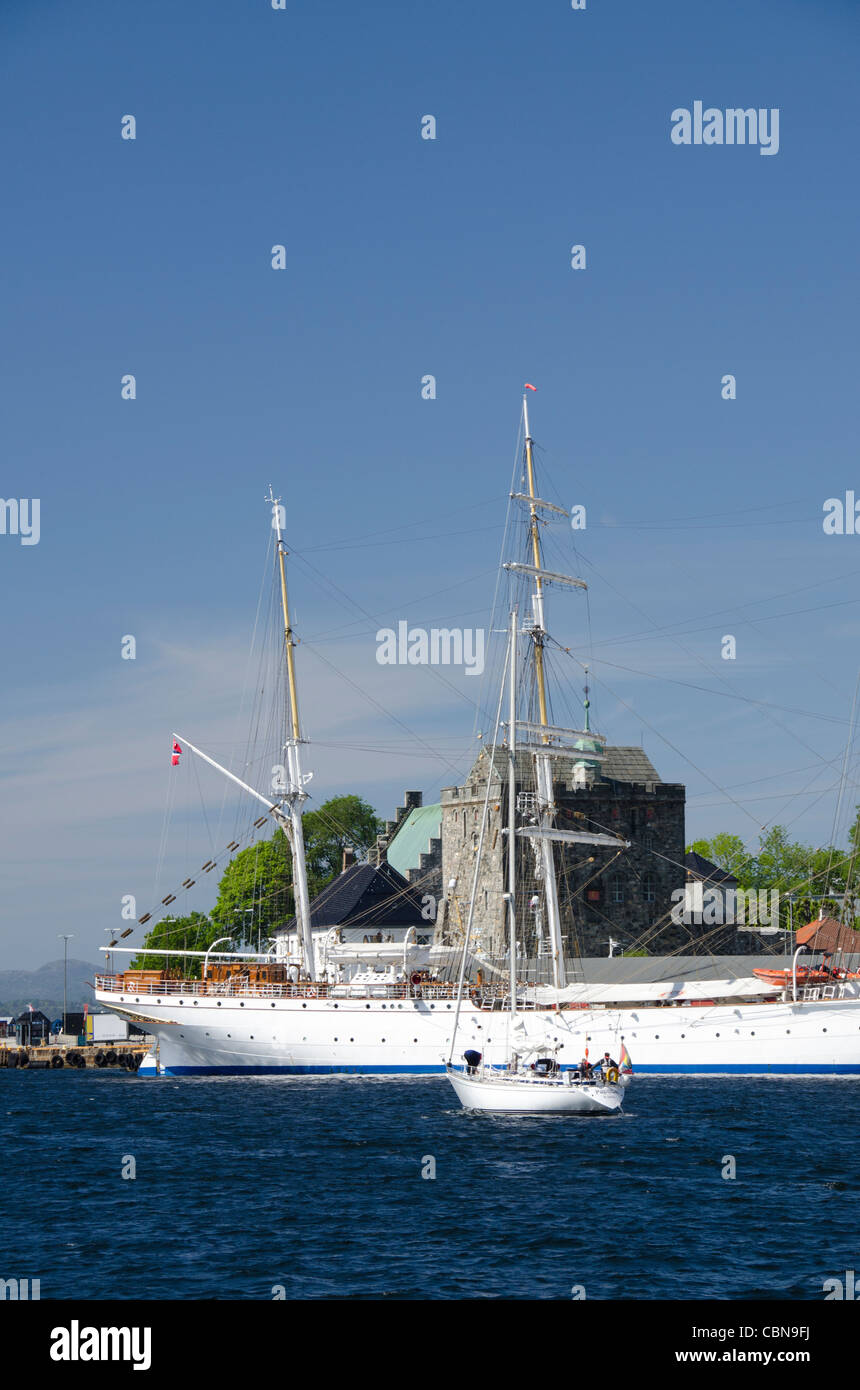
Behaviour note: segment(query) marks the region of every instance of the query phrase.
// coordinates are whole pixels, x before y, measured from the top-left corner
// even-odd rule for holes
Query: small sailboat
[[[624,1073],[609,1053],[592,1069],[586,1055],[578,1068],[561,1069],[556,1055],[562,1043],[549,1037],[554,1014],[531,1018],[533,1029],[528,1028],[526,1011],[518,1007],[516,882],[517,837],[536,829],[543,836],[546,849],[544,887],[550,914],[557,909],[555,876],[552,848],[553,833],[549,826],[518,825],[517,768],[518,728],[539,739],[527,747],[534,757],[539,787],[552,776],[547,765],[551,754],[547,741],[551,731],[546,723],[542,663],[536,662],[542,724],[518,720],[518,608],[514,606],[510,615],[508,651],[501,684],[493,752],[495,756],[506,679],[509,687],[507,873],[508,890],[505,895],[509,933],[510,981],[508,991],[507,1062],[503,1068],[485,1066],[482,1054],[473,1048],[464,1051],[462,1069],[453,1063],[475,900],[474,885],[464,945],[451,1049],[446,1065],[447,1076],[464,1108],[497,1113],[534,1114],[605,1114],[619,1111],[632,1071],[626,1049],[622,1053]],[[533,621],[528,630],[532,639],[544,629],[538,551],[535,556],[538,582]],[[525,420],[527,458],[532,464],[527,414]],[[591,843],[599,837],[583,833],[582,842]],[[576,839],[576,832],[564,832],[565,840]],[[529,467],[530,491],[533,497],[532,471]],[[476,866],[474,884],[480,877]]]

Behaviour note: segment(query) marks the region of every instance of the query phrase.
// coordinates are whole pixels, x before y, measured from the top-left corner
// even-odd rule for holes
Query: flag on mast
[[[537,388],[530,383],[524,383],[525,388],[536,392]]]
[[[632,1074],[633,1070],[631,1060],[625,1044],[622,1043],[620,1058],[620,1071]]]
[[[183,751],[177,741],[174,740],[172,753],[171,764],[173,766],[179,766],[180,756]]]

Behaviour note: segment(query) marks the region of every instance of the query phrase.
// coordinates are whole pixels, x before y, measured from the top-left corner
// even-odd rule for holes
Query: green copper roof
[[[402,875],[407,876],[410,869],[418,868],[420,855],[429,852],[431,839],[439,838],[441,831],[441,803],[414,808],[410,813],[388,847],[387,856],[388,862]]]

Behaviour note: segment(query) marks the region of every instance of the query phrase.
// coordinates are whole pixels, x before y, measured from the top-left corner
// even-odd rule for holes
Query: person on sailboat
[[[610,1053],[606,1051],[603,1057],[597,1064],[605,1078],[608,1072],[613,1069],[618,1072],[618,1064],[611,1058]]]
[[[586,1055],[582,1059],[579,1065],[578,1074],[583,1081],[589,1081],[592,1079],[593,1071],[592,1067]]]

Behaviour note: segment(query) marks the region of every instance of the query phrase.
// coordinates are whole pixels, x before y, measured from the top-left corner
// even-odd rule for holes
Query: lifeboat
[[[797,969],[796,976],[797,984],[805,986],[816,985],[824,985],[850,978],[858,978],[858,974],[840,970],[828,970],[817,968],[802,967]],[[755,976],[770,984],[781,986],[791,985],[793,977],[791,969],[775,970],[754,968],[753,972]]]

